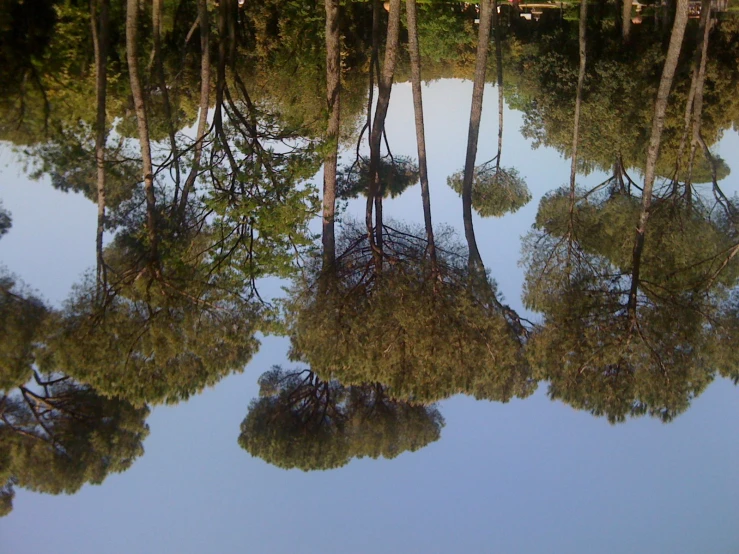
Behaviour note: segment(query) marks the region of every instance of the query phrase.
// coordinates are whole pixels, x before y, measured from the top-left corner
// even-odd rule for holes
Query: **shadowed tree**
[[[8,391],[29,381],[33,374],[35,342],[39,337],[39,332],[50,312],[42,301],[17,284],[12,276],[5,274],[0,274],[0,390]]]

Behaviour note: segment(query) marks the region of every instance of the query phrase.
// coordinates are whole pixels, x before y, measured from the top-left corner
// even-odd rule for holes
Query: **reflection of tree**
[[[51,343],[59,366],[68,373],[94,386],[103,394],[128,400],[138,405],[150,402],[178,402],[216,383],[225,376],[235,371],[240,371],[256,350],[259,342],[253,337],[261,314],[255,304],[240,297],[239,290],[221,279],[208,279],[208,265],[176,267],[176,257],[157,280],[149,278],[145,270],[127,276],[116,285],[115,292],[107,295],[101,302],[97,289],[92,283],[83,283],[70,301]],[[106,258],[115,269],[115,256],[110,252]]]
[[[406,451],[415,451],[438,439],[444,422],[436,407],[415,405],[390,400],[380,384],[345,387],[334,381],[321,381],[311,370],[289,371],[275,368],[260,377],[260,398],[251,402],[248,413],[241,425],[239,444],[250,453],[274,465],[287,469],[298,468],[304,471],[335,468],[345,465],[353,458],[393,458]]]
[[[296,314],[291,327],[295,347],[323,378],[336,378],[347,386],[377,381],[388,387],[388,394],[395,398],[420,402],[432,402],[461,392],[492,400],[505,401],[515,396],[528,396],[535,386],[523,361],[520,344],[497,302],[493,282],[471,279],[463,252],[445,236],[437,237],[437,261],[434,268],[427,254],[427,244],[424,235],[385,226],[382,270],[378,271],[366,235],[358,231],[345,233],[333,273],[322,276],[323,288],[316,288],[317,276],[309,277],[299,283],[292,300],[291,312]]]
[[[611,171],[614,159],[621,156],[623,167],[644,174],[654,101],[657,91],[669,33],[661,38],[659,33],[635,33],[625,48],[622,41],[591,20],[588,30],[596,46],[589,51],[588,70],[581,111],[582,124],[578,171]],[[517,83],[506,91],[508,102],[524,113],[523,135],[533,140],[535,146],[544,145],[555,148],[566,157],[571,157],[571,137],[569,132],[577,81],[577,34],[566,22],[563,27],[532,40],[515,41],[510,45],[511,63],[506,65],[507,77]],[[736,38],[735,25],[727,21],[714,21],[710,31],[710,42],[705,69],[706,91],[702,132],[707,145],[713,145],[732,124],[738,104],[735,97],[726,91],[735,91],[739,74],[736,70],[734,45]],[[677,106],[692,106],[692,62],[700,57],[703,27],[688,25],[671,92],[671,102],[676,103],[666,113],[657,174],[670,178],[674,173],[684,129],[684,111]],[[686,173],[689,155],[684,155],[681,164],[682,181]],[[700,180],[693,179],[694,183],[711,181],[704,167]],[[696,165],[704,165],[698,155]]]
[[[687,19],[687,2],[680,2],[655,104],[643,187],[640,199],[630,196],[632,181],[624,188],[623,172],[618,163],[613,177],[587,193],[575,187],[578,127],[576,119],[573,146],[573,161],[570,187],[547,196],[540,205],[534,233],[526,240],[525,304],[544,313],[544,321],[534,332],[528,346],[529,359],[541,378],[550,380],[550,396],[615,422],[630,416],[648,413],[667,421],[680,414],[714,377],[717,342],[712,336],[727,286],[734,286],[736,268],[725,271],[733,253],[733,233],[722,221],[711,221],[712,209],[696,209],[673,195],[655,199],[654,180],[668,98]],[[636,236],[632,236],[634,221],[639,221]]]
[[[474,168],[471,195],[471,206],[481,217],[500,217],[506,214],[515,212],[530,201],[531,195],[526,184],[515,169],[496,168],[496,165],[484,164]],[[449,177],[447,181],[453,190],[461,194],[463,187],[463,174],[459,172]]]
[[[5,515],[12,509],[13,487],[17,486],[36,491],[54,494],[75,492],[85,483],[101,483],[109,472],[124,472],[143,451],[142,442],[148,433],[145,421],[149,411],[145,405],[137,408],[122,400],[104,398],[91,388],[57,372],[47,342],[47,331],[57,318],[42,302],[15,284],[11,277],[4,276],[0,285],[0,515]]]
[[[135,408],[124,401],[107,399],[96,394],[92,388],[74,382],[67,377],[51,376],[47,381],[37,375],[35,385],[22,386],[14,393],[7,391],[0,399],[0,483],[0,515],[6,515],[12,508],[13,486],[50,494],[74,493],[86,483],[100,484],[109,473],[126,471],[143,452],[142,442],[149,432],[145,420],[149,411],[147,407]]]
[[[378,166],[379,180],[379,194],[384,198],[390,197],[394,198],[400,195],[408,187],[419,181],[419,168],[411,158],[402,156],[396,156],[391,159],[380,159]],[[338,176],[337,197],[343,199],[357,198],[358,196],[369,194],[370,174],[369,161],[361,157],[357,162],[348,167],[343,167]]]

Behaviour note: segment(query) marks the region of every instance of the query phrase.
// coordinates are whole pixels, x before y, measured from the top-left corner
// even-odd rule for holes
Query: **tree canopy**
[[[415,451],[438,439],[445,421],[434,406],[414,405],[389,399],[383,386],[379,384],[346,387],[335,381],[323,381],[310,370],[286,370],[276,367],[260,376],[260,398],[252,401],[246,417],[242,423],[238,444],[252,455],[284,469],[298,468],[304,471],[333,469],[344,465],[354,458],[393,458],[407,451]]]

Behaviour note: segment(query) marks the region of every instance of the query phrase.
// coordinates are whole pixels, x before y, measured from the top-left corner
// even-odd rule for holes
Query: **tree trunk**
[[[178,222],[182,223],[186,212],[188,197],[195,184],[200,168],[204,139],[208,129],[207,120],[209,105],[211,68],[210,63],[210,25],[208,17],[207,0],[198,0],[198,14],[201,42],[201,85],[198,124],[192,166],[183,186],[177,214]]]
[[[181,184],[179,156],[175,133],[176,133],[166,80],[161,50],[161,30],[162,8],[162,0],[152,0],[152,23],[153,43],[154,69],[163,100],[163,109],[167,125],[170,142],[172,161],[175,171],[175,189],[173,206],[176,206]]]
[[[156,206],[150,140],[149,136],[148,121],[138,66],[138,46],[137,42],[138,10],[138,0],[127,0],[126,27],[126,50],[131,90],[135,108],[142,161],[142,166],[147,208],[147,228],[149,240],[151,262],[156,263],[158,259],[156,223]]]
[[[389,104],[394,75],[399,39],[400,15],[400,0],[390,0],[389,9],[385,56],[381,73],[378,76],[378,97],[370,137],[370,190],[368,191],[366,224],[372,241],[371,231],[372,227],[372,204],[374,203],[376,213],[373,245],[378,254],[382,251],[382,203],[381,188],[379,180],[380,151],[385,121]]]
[[[697,77],[693,102],[692,119],[692,138],[685,194],[689,204],[692,197],[691,193],[692,175],[696,153],[701,141],[702,108],[709,40],[711,28],[711,20],[710,16],[711,4],[711,0],[703,0],[701,6],[701,13],[700,28],[702,32],[700,50],[700,60],[697,67]]]
[[[502,29],[500,25],[498,10],[498,1],[494,0],[492,8],[492,21],[495,45],[496,65],[498,96],[498,141],[496,159],[496,176],[500,170],[503,140],[504,110],[503,85],[502,47]]]
[[[469,265],[477,271],[484,271],[482,260],[476,242],[472,220],[472,184],[474,175],[483,99],[491,25],[492,11],[492,0],[481,0],[481,8],[475,71],[466,156],[463,179],[462,196],[464,228],[469,252]]]
[[[341,56],[339,18],[339,0],[325,0],[326,20],[326,57],[327,79],[327,104],[329,115],[329,119],[326,137],[331,149],[324,161],[323,206],[323,227],[322,231],[323,261],[324,271],[335,263],[335,209],[337,178],[338,145],[340,129],[340,96]]]
[[[677,0],[676,10],[672,32],[655,103],[654,113],[645,169],[645,181],[642,196],[642,206],[635,238],[632,259],[632,276],[628,304],[628,314],[634,321],[636,317],[637,294],[639,283],[641,258],[644,246],[645,236],[652,200],[652,194],[655,177],[656,165],[669,95],[678,61],[688,18],[688,0]]]
[[[429,184],[427,166],[423,109],[421,81],[421,73],[420,54],[417,25],[416,0],[407,0],[406,5],[411,71],[411,76],[416,133],[419,169],[425,228],[426,232],[429,252],[433,270],[436,271],[437,262],[431,212]]]
[[[624,42],[628,41],[630,36],[631,28],[631,24],[632,4],[633,0],[622,0],[622,38]]]
[[[579,36],[579,66],[574,115],[573,118],[573,135],[571,157],[569,200],[568,245],[568,267],[573,254],[574,230],[574,216],[576,200],[576,182],[578,158],[579,135],[581,108],[587,58],[587,44],[586,40],[587,18],[587,2],[582,0],[580,6],[578,38]]]
[[[583,1],[580,5],[579,24],[579,66],[574,115],[573,118],[573,136],[571,156],[570,183],[570,198],[574,201],[575,193],[578,158],[579,134],[581,108],[587,57],[586,39],[587,19],[587,2]]]
[[[97,105],[95,154],[97,175],[97,204],[98,208],[97,219],[96,250],[98,286],[104,288],[107,284],[107,273],[103,253],[103,238],[105,223],[106,199],[105,148],[107,136],[106,111],[107,91],[107,61],[109,14],[109,5],[107,0],[91,0],[91,25],[94,48],[96,80],[96,101]]]

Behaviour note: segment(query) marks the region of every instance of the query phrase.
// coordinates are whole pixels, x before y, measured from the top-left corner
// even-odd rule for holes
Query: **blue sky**
[[[185,404],[153,409],[145,455],[126,473],[110,476],[102,486],[85,486],[76,496],[50,496],[18,491],[13,514],[0,520],[0,553],[33,554],[50,549],[60,554],[249,552],[362,553],[379,552],[633,553],[637,552],[732,553],[739,551],[739,442],[736,435],[739,391],[728,381],[717,381],[672,425],[644,418],[616,426],[547,399],[544,386],[531,398],[499,405],[458,396],[439,405],[446,422],[440,441],[392,460],[356,460],[336,471],[307,473],[277,469],[243,452],[235,442],[249,402],[257,393],[256,378],[274,364],[286,364],[286,339],[268,338],[245,372],[228,378]],[[0,261],[53,303],[60,303],[83,272],[94,264],[95,205],[80,196],[55,192],[46,181],[30,183],[7,150],[1,156],[0,196],[15,218],[12,231],[0,241]],[[520,135],[521,114],[506,110],[503,164],[519,168],[535,198],[517,213],[501,219],[474,220],[482,257],[512,307],[521,308],[520,237],[529,229],[542,194],[568,181],[569,162],[550,149],[533,150]],[[472,83],[448,80],[424,87],[427,146],[434,222],[461,229],[461,200],[444,182],[463,165]],[[410,85],[395,86],[388,119],[388,135],[394,154],[416,155]],[[487,87],[478,161],[493,157],[497,130],[496,89]],[[418,185],[385,206],[386,217],[423,223]],[[739,138],[731,131],[717,148],[735,172],[723,184],[730,193],[739,189],[739,168],[733,166]],[[360,201],[349,205],[348,215],[362,216]],[[590,175],[582,184],[599,183],[603,175]]]

